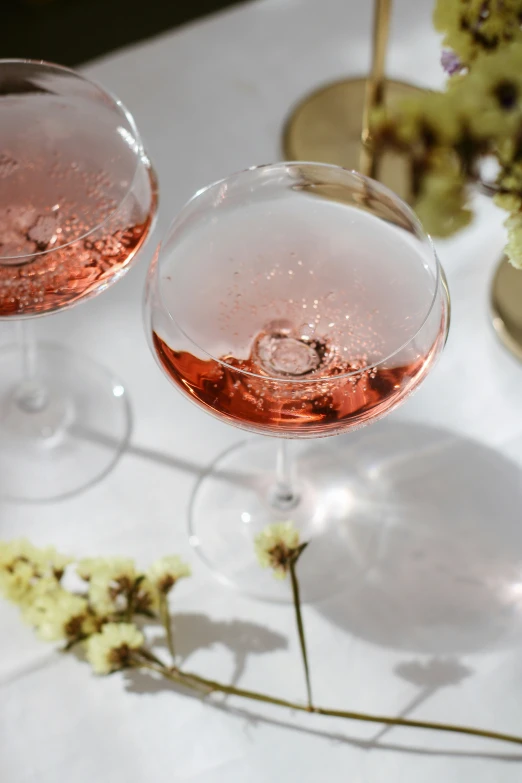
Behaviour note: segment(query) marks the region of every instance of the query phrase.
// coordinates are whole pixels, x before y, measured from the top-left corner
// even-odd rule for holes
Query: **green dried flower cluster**
[[[434,15],[434,24],[437,30],[444,34],[443,44],[456,53],[463,65],[468,66],[478,57],[485,52],[493,52],[513,41],[522,42],[521,20],[522,16],[522,0],[437,0]]]
[[[436,27],[445,33],[444,43],[453,49],[452,55],[459,64],[451,67],[452,73],[444,92],[429,92],[401,103],[389,110],[378,110],[373,117],[372,136],[377,152],[392,148],[407,157],[410,167],[410,184],[412,204],[428,232],[436,236],[449,236],[470,222],[473,214],[469,206],[470,184],[481,182],[485,161],[496,161],[497,173],[490,185],[496,204],[511,213],[505,223],[508,231],[507,255],[515,266],[522,266],[522,0],[438,0],[434,14]]]

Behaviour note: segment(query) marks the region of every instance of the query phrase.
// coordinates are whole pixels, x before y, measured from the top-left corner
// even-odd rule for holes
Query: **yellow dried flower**
[[[255,551],[261,567],[265,568],[269,567],[273,569],[276,578],[285,579],[291,563],[295,558],[299,545],[299,533],[291,521],[268,525],[255,539]]]
[[[99,575],[94,577],[90,581],[88,596],[89,602],[93,610],[100,616],[108,616],[125,610],[127,606],[127,598],[128,590],[124,591],[118,583],[114,581],[110,575]]]
[[[465,207],[466,199],[465,182],[450,171],[435,171],[426,175],[423,181],[420,195],[414,206],[416,212],[427,233],[440,237],[446,237],[469,224],[472,218],[472,212]]]
[[[109,623],[103,626],[101,632],[90,636],[86,643],[86,657],[97,674],[108,674],[114,671],[124,668],[130,664],[133,651],[139,650],[144,643],[144,636],[134,624],[124,623]]]
[[[505,248],[505,252],[511,264],[517,268],[522,269],[522,212],[515,212],[507,218],[504,224],[508,232],[508,242]]]
[[[6,541],[0,542],[0,569],[10,568],[16,561],[21,560],[31,562],[35,560],[39,554],[39,550],[25,539],[17,539],[6,542]]]
[[[73,562],[71,558],[58,552],[54,547],[44,547],[46,548],[36,550],[35,554],[32,561],[36,566],[39,576],[43,578],[52,574],[58,579],[60,579],[67,566]]]
[[[134,586],[137,577],[133,561],[129,559],[115,558],[100,558],[81,561],[77,568],[77,572],[83,578],[89,581],[88,596],[90,605],[97,614],[103,617],[126,611],[128,598]]]
[[[47,576],[36,579],[33,584],[26,603],[31,603],[42,597],[54,592],[62,589],[60,582],[55,576]]]
[[[177,582],[179,579],[191,576],[191,568],[178,555],[173,555],[160,558],[149,568],[148,577],[154,586],[163,594],[167,594]]]
[[[141,614],[157,614],[159,610],[159,590],[146,576],[140,580],[133,593],[132,602],[134,611]]]
[[[69,558],[57,552],[53,547],[37,548],[24,538],[7,542],[0,542],[0,570],[12,570],[16,564],[23,563],[27,564],[32,568],[33,577],[38,578],[54,577],[60,579],[65,568],[71,561]]]
[[[96,625],[94,619],[89,611],[87,600],[60,588],[56,588],[33,598],[23,611],[24,620],[34,626],[42,639],[47,641],[74,640],[88,635],[96,630]]]
[[[518,134],[522,117],[522,42],[515,42],[493,54],[483,55],[477,59],[468,75],[460,80],[454,91],[460,114],[466,119],[467,126],[470,132],[480,138],[491,138],[500,144],[503,139],[511,139]]]
[[[522,211],[522,198],[520,195],[513,193],[497,193],[493,198],[494,203],[499,207],[509,212],[517,212]]]
[[[58,553],[52,548],[40,549],[34,546],[24,538],[7,542],[0,542],[0,590],[7,599],[24,606],[31,602],[34,598],[52,590],[59,588],[59,580],[69,559]]]
[[[4,569],[0,570],[0,590],[5,598],[15,603],[22,603],[27,599],[31,592],[35,578],[32,564],[23,560],[18,560]]]
[[[118,574],[123,577],[127,577],[132,582],[136,577],[134,560],[127,558],[101,558],[86,558],[79,561],[76,567],[77,574],[83,579],[88,581],[94,576],[98,574],[107,574],[109,571],[114,574]]]

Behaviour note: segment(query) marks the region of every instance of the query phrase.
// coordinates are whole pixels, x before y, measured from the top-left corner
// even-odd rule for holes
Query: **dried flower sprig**
[[[312,694],[310,673],[304,627],[302,616],[299,584],[296,571],[297,562],[309,543],[300,543],[299,534],[292,521],[271,524],[260,532],[255,540],[255,550],[261,567],[269,567],[273,569],[275,577],[281,579],[290,574],[293,602],[302,658],[306,685],[308,706],[312,710]]]
[[[176,659],[173,631],[169,615],[167,596],[178,581],[191,575],[191,571],[190,566],[182,561],[177,555],[164,557],[154,563],[149,570],[148,575],[149,580],[153,584],[159,595],[159,608],[160,618],[165,628],[167,639],[167,644],[174,664]]]
[[[171,623],[168,611],[160,608],[175,584],[190,573],[189,567],[176,557],[163,558],[152,566],[147,574],[139,572],[132,560],[99,558],[80,561],[76,566],[76,575],[81,581],[78,590],[67,589],[67,571],[73,567],[73,561],[50,548],[40,549],[24,540],[0,543],[0,593],[19,606],[23,617],[44,639],[63,642],[65,651],[78,644],[84,645],[86,658],[96,674],[105,675],[128,668],[150,670],[179,685],[206,695],[216,692],[299,711],[371,723],[456,733],[514,743],[522,745],[522,737],[477,728],[325,708],[312,704],[310,689],[306,704],[222,683],[181,669],[174,660],[171,666],[158,657],[148,644],[140,625],[158,618],[163,623],[168,637]],[[270,568],[291,575],[294,600],[301,616],[299,592],[295,567],[304,547],[290,522],[264,530],[255,546],[262,561],[267,555]],[[306,658],[302,618],[298,621],[302,651]]]
[[[511,213],[505,223],[508,233],[507,255],[515,266],[522,267],[522,0],[437,0],[434,15],[435,26],[445,34],[442,63],[450,75],[445,92],[429,92],[401,103],[389,110],[377,109],[372,120],[372,140],[377,156],[387,149],[394,149],[409,161],[411,198],[413,206],[427,231],[436,236],[448,236],[467,225],[473,216],[469,203],[470,184],[481,183],[485,162],[495,160],[498,171],[489,188],[497,205]]]
[[[139,653],[143,648],[145,640],[144,636],[133,623],[119,623],[111,622],[103,626],[100,632],[92,635],[86,641],[86,657],[96,674],[107,674],[133,665],[134,655]]]

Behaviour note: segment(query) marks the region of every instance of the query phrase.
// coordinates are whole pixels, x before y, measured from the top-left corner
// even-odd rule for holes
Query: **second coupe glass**
[[[282,588],[253,562],[253,538],[267,523],[292,518],[306,538],[326,539],[337,557],[349,546],[350,509],[352,502],[350,464],[340,464],[334,444],[304,440],[347,432],[386,415],[409,396],[426,377],[444,346],[448,325],[448,298],[443,273],[431,244],[411,210],[386,188],[356,173],[333,166],[309,163],[283,163],[246,170],[198,192],[174,221],[151,266],[147,294],[147,327],[156,359],[174,385],[200,407],[230,424],[253,432],[280,437],[277,456],[272,440],[261,438],[243,443],[222,454],[196,488],[190,511],[190,539],[205,561],[225,580],[253,594],[277,598]],[[294,459],[289,461],[288,439],[296,439]],[[302,567],[313,571],[313,557],[305,555]]]

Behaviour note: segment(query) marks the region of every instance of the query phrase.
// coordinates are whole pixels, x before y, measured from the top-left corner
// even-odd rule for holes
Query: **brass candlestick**
[[[490,295],[493,326],[499,338],[504,345],[517,359],[522,360],[522,271],[515,268],[507,261],[506,257],[502,256],[496,269],[492,283]]]
[[[296,106],[284,128],[283,145],[285,159],[333,163],[351,169],[356,169],[383,182],[401,197],[407,199],[409,195],[408,178],[408,163],[404,158],[390,152],[377,156],[373,154],[369,124],[372,109],[384,104],[390,105],[398,100],[419,92],[420,88],[404,82],[385,79],[385,65],[391,13],[391,0],[375,0],[372,47],[372,62],[369,76],[338,81],[321,88],[309,95]]]

